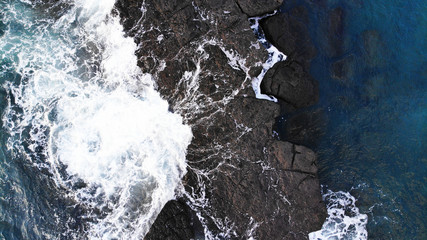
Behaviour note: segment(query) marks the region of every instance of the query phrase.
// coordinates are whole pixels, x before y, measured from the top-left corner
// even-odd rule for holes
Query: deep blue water
[[[319,81],[320,91],[319,104],[306,111],[317,110],[322,113],[322,135],[313,146],[319,157],[321,183],[328,189],[335,191],[348,191],[358,199],[357,204],[361,212],[368,215],[367,227],[369,239],[427,239],[426,225],[427,219],[427,81],[427,0],[404,1],[392,0],[324,0],[320,1],[298,0],[288,0],[282,6],[281,11],[289,11],[296,7],[303,5],[307,10],[309,22],[309,31],[318,53],[311,66],[310,72]],[[337,62],[341,62],[341,71],[335,71]],[[334,13],[342,22],[332,21]]]

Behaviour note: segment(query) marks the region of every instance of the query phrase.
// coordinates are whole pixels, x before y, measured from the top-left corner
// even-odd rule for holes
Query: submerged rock
[[[201,234],[202,229],[197,217],[192,211],[185,203],[178,200],[170,200],[164,207],[150,230],[147,234],[144,239],[149,240],[167,239],[174,240],[183,239],[181,240],[194,239]]]
[[[209,238],[232,239],[308,239],[308,233],[320,228],[326,215],[325,206],[321,200],[314,153],[308,149],[289,143],[274,141],[272,134],[274,119],[279,113],[279,105],[272,102],[255,99],[250,80],[259,74],[262,64],[267,58],[267,53],[255,38],[247,19],[251,15],[270,11],[279,6],[281,1],[262,1],[188,0],[156,1],[152,0],[126,1],[119,0],[116,5],[128,35],[134,38],[139,47],[137,55],[142,70],[153,75],[160,93],[170,104],[171,110],[182,115],[193,131],[193,140],[187,151],[188,172],[183,181],[185,192],[180,193],[181,201],[169,203],[159,215],[145,239],[184,239],[198,232],[191,223],[191,214],[183,210],[186,205],[196,212]],[[283,74],[302,78],[301,87],[311,93],[302,97],[294,95],[291,100],[295,106],[305,106],[317,98],[315,93],[316,86],[303,69],[292,71],[305,63],[298,62],[295,54],[295,62],[287,63]],[[251,12],[259,3],[263,5],[259,12]],[[142,14],[134,9],[143,9]]]
[[[293,143],[305,146],[316,147],[320,138],[325,134],[324,130],[326,126],[328,120],[323,110],[324,109],[315,109],[313,110],[307,110],[291,114],[285,118],[281,117],[276,123],[275,129],[278,133],[280,138]]]

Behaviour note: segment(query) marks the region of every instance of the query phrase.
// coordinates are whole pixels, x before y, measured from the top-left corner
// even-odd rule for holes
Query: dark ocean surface
[[[338,0],[320,1],[288,0],[282,6],[281,11],[289,11],[299,6],[304,6],[307,10],[305,17],[309,19],[309,31],[318,53],[311,66],[310,72],[319,81],[320,91],[320,103],[305,111],[319,113],[315,125],[319,129],[317,139],[311,145],[318,154],[320,165],[320,180],[325,190],[350,192],[357,200],[356,205],[368,218],[367,230],[369,239],[427,239],[426,225],[427,221],[427,42],[427,0],[404,1],[392,0]],[[282,128],[286,121],[281,120]],[[291,116],[285,115],[284,120]]]

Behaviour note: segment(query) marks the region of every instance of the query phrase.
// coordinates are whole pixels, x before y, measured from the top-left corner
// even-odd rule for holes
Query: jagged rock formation
[[[287,54],[287,58],[285,61],[276,63],[266,74],[263,80],[261,87],[262,92],[274,96],[278,99],[281,106],[281,115],[286,115],[286,121],[278,121],[275,128],[281,138],[294,143],[312,147],[316,146],[318,139],[324,133],[322,127],[326,124],[324,115],[322,109],[312,109],[306,108],[314,105],[318,102],[319,94],[318,83],[310,74],[310,65],[312,60],[316,55],[316,49],[309,35],[308,28],[310,21],[308,15],[308,11],[304,5],[297,5],[275,15],[262,20],[261,25],[267,39],[277,47],[281,51]],[[340,68],[345,68],[344,64],[335,66],[338,75]],[[333,27],[339,31],[339,27]]]
[[[145,237],[146,240],[156,240],[160,239],[165,240],[185,240],[198,238],[198,236],[203,236],[203,231],[202,227],[198,221],[196,215],[192,211],[184,202],[178,201],[169,201],[164,207],[152,227],[148,233]]]
[[[265,19],[261,22],[262,28],[268,40],[281,51],[287,55],[287,60],[296,61],[308,72],[311,60],[316,56],[316,50],[309,36],[308,30],[306,25],[308,20],[303,16],[307,15],[305,8],[301,6],[296,8],[289,12],[280,13]]]
[[[306,72],[302,65],[296,61],[292,60],[285,60],[285,61],[276,63],[272,68],[268,70],[261,84],[262,91],[267,94],[272,95],[295,108],[300,108],[310,106],[317,102],[319,97],[317,81],[314,80],[308,72]]]
[[[307,148],[275,140],[272,135],[273,120],[279,113],[279,104],[256,99],[251,88],[251,79],[259,74],[262,63],[267,59],[267,53],[257,41],[249,26],[248,17],[268,12],[280,5],[281,1],[274,0],[264,1],[238,0],[181,0],[119,0],[116,5],[127,34],[133,36],[139,47],[137,54],[140,68],[155,77],[161,95],[170,102],[171,110],[181,114],[192,127],[194,137],[187,154],[188,172],[183,181],[185,191],[180,197],[180,202],[172,201],[167,204],[152,227],[146,239],[186,239],[197,236],[198,231],[193,228],[199,223],[189,215],[197,214],[202,224],[207,227],[211,236],[222,239],[247,239],[251,237],[258,239],[307,239],[308,233],[320,228],[326,215],[326,210],[321,198],[314,153]],[[183,201],[194,211],[183,210]]]
[[[305,7],[297,7],[290,12],[280,13],[265,19],[261,22],[262,28],[268,40],[281,51],[287,54],[287,59],[283,62],[276,63],[274,67],[269,70],[266,75],[261,86],[262,92],[275,96],[285,104],[289,105],[290,109],[296,109],[312,105],[318,101],[318,86],[317,81],[313,79],[309,73],[310,63],[316,54],[315,48],[310,39],[306,25],[308,20],[303,16],[307,15]]]

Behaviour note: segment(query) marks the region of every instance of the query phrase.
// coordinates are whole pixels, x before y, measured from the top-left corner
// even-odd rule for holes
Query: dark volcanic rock
[[[309,225],[311,229],[308,231],[313,231],[320,228],[319,222],[323,222],[326,216],[326,212],[324,211],[320,213],[318,209],[324,209],[324,205],[320,193],[319,182],[317,176],[316,154],[313,151],[305,147],[286,142],[279,141],[275,141],[269,144],[268,155],[270,162],[278,161],[277,170],[285,172],[284,182],[281,186],[287,197],[287,200],[290,202],[289,211],[293,213],[293,217],[299,220],[291,224],[291,233],[298,235],[298,231],[292,231],[293,230],[299,229],[298,222],[304,222]],[[299,232],[300,236],[289,237],[289,239],[303,239],[307,237],[303,232]],[[313,193],[310,197],[306,197],[307,192]]]
[[[123,27],[125,31],[130,31],[131,29],[137,21],[141,18],[142,14],[142,12],[140,8],[141,6],[141,1],[139,0],[117,0],[115,6],[117,9],[120,15],[122,22],[121,22]]]
[[[275,10],[282,4],[283,0],[237,0],[237,2],[244,13],[251,17],[253,16],[257,16],[272,12]]]
[[[286,117],[286,121],[283,117],[277,122],[276,131],[279,133],[280,139],[284,139],[287,141],[297,144],[311,147],[315,147],[319,138],[323,136],[327,121],[326,117],[322,109],[309,110],[311,111],[306,110],[301,112],[295,113],[291,115]]]
[[[306,24],[307,20],[305,7],[300,7],[288,12],[278,14],[267,18],[261,21],[261,25],[267,39],[281,51],[287,55],[287,60],[296,61],[305,68],[308,73],[311,60],[316,56],[316,50],[310,38]]]
[[[146,240],[156,240],[160,239],[165,240],[186,240],[193,239],[198,235],[195,233],[195,229],[200,230],[200,224],[196,216],[188,206],[184,203],[180,201],[174,200],[170,200],[164,207],[150,230],[145,237]]]
[[[285,112],[292,111],[299,108],[309,106],[315,104],[318,100],[318,83],[309,73],[311,60],[316,56],[316,50],[309,35],[307,27],[308,21],[307,9],[303,6],[298,6],[286,12],[269,17],[260,22],[267,39],[282,52],[287,55],[287,59],[283,62],[276,63],[265,75],[261,85],[261,89],[263,93],[274,96],[279,99],[282,106]]]
[[[268,70],[261,84],[261,88],[263,93],[274,96],[295,107],[298,108],[309,106],[317,102],[319,97],[317,81],[312,78],[310,74],[305,71],[303,67],[298,62],[290,60],[276,63],[272,68]]]
[[[191,149],[206,149],[210,138],[228,143],[224,153],[217,158],[211,156],[209,164],[220,165],[218,169],[211,172],[211,177],[206,180],[210,188],[206,192],[210,199],[210,203],[217,217],[222,216],[231,220],[235,225],[236,236],[230,236],[226,239],[247,239],[252,235],[259,239],[306,239],[309,232],[320,228],[325,217],[326,213],[320,194],[315,154],[310,150],[304,147],[285,142],[275,141],[271,136],[273,117],[277,115],[279,110],[277,105],[251,98],[236,98],[229,103],[223,113],[210,119],[213,123],[204,123],[202,127],[194,129],[195,138],[200,134],[206,134],[207,141],[193,142]],[[189,154],[189,163],[204,158],[206,150]],[[242,133],[229,131],[239,127],[236,122],[247,130]],[[205,168],[207,163],[197,163],[197,167]],[[188,176],[187,183],[194,181],[193,176]],[[257,230],[250,235],[252,227]],[[219,230],[211,229],[214,233]],[[188,187],[189,192],[194,191]]]
[[[191,229],[191,215],[185,215],[183,203],[199,214],[201,223],[216,237],[223,239],[246,239],[253,237],[260,239],[306,239],[310,231],[317,230],[322,225],[326,212],[325,207],[321,200],[314,153],[309,150],[289,143],[274,141],[272,135],[273,120],[279,113],[279,104],[255,99],[250,80],[258,74],[268,54],[257,41],[246,18],[253,13],[245,12],[245,7],[264,2],[262,12],[271,10],[278,6],[279,1],[173,0],[156,1],[152,0],[126,1],[118,0],[117,7],[128,35],[134,38],[139,47],[136,53],[142,70],[153,75],[160,93],[170,104],[171,111],[181,114],[187,124],[191,125],[194,137],[187,151],[188,172],[182,181],[186,190],[179,203],[173,202],[167,205],[158,217],[146,239],[184,239],[195,232]],[[305,79],[304,71],[294,71],[300,62],[284,67],[289,69],[285,74]],[[306,105],[311,101],[304,98],[304,104],[295,99],[295,106]],[[134,13],[135,9],[144,9],[143,14]],[[302,82],[307,90],[309,82]]]

